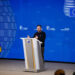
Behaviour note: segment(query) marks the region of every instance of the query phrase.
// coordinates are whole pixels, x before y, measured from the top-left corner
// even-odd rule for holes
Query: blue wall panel
[[[54,61],[71,62],[75,62],[75,31],[75,5],[74,0],[70,0],[73,2],[71,3],[73,7],[70,6],[68,0],[11,0],[9,1],[7,0],[7,3],[5,2],[3,3],[8,4],[6,6],[4,5],[7,9],[9,13],[4,13],[7,15],[4,19],[3,22],[0,22],[0,30],[3,30],[3,31],[1,31],[2,35],[1,35],[0,33],[0,43],[1,44],[6,44],[7,43],[8,43],[7,45],[0,45],[3,48],[2,49],[3,52],[0,53],[1,54],[0,57],[3,58],[9,58],[24,59],[23,51],[22,42],[20,39],[21,37],[25,37],[30,34],[31,38],[36,31],[36,26],[37,24],[41,24],[43,28],[43,32],[44,31],[46,32],[45,49],[45,55],[44,59],[48,61]],[[3,36],[5,38],[7,37],[6,41],[8,42],[4,43],[4,41],[3,37],[2,39],[1,36]],[[8,34],[3,34],[4,30],[6,32],[6,33],[9,32],[9,36],[8,38]],[[0,5],[0,10],[1,8],[2,12],[1,14],[3,14],[4,10],[3,10]],[[4,29],[2,28],[6,26],[2,26],[7,24],[6,29]],[[4,18],[3,17],[4,16],[0,16],[0,19]],[[5,46],[8,46],[8,48],[4,49]],[[11,31],[8,31],[9,29]],[[69,6],[68,8],[66,7]],[[7,7],[8,6],[10,7]],[[10,21],[12,22],[9,22]]]

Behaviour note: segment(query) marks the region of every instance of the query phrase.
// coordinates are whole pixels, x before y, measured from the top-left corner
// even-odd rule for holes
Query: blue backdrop
[[[11,7],[9,8],[11,8],[11,12],[9,11],[8,17],[9,15],[10,17],[11,20],[11,16],[10,14],[12,14],[13,18],[14,16],[14,22],[12,22],[12,19],[11,22],[6,22],[3,20],[4,23],[9,23],[9,25],[7,24],[8,26],[12,26],[13,27],[9,27],[6,29],[2,29],[0,25],[1,30],[5,31],[10,32],[9,36],[4,34],[4,36],[0,35],[0,39],[2,36],[5,40],[1,40],[0,43],[2,48],[2,52],[1,53],[0,58],[9,58],[24,59],[23,49],[21,37],[27,37],[28,34],[29,36],[30,34],[31,38],[36,31],[36,26],[37,24],[41,24],[43,28],[43,32],[44,30],[46,33],[45,48],[44,59],[48,61],[54,61],[71,62],[75,62],[75,7],[71,7],[70,6],[66,0],[9,0],[11,1],[4,0],[8,2],[3,2],[8,5],[4,6],[7,8]],[[3,45],[6,40],[8,42],[6,43],[10,43],[6,45],[8,46],[7,48],[4,48],[5,45]],[[9,39],[11,39],[12,38],[12,42],[11,40],[9,42]],[[11,23],[15,23],[11,25],[10,23]],[[12,29],[14,31],[11,31]],[[4,38],[8,37],[7,38],[7,39]],[[67,7],[68,5],[69,7]],[[8,31],[9,29],[10,31]],[[7,16],[7,13],[6,14]]]

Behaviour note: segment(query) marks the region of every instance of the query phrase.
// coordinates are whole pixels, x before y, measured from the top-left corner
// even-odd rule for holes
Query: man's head
[[[65,75],[65,71],[61,69],[60,69],[56,71],[55,74],[56,75]]]
[[[75,72],[72,74],[75,75]]]
[[[42,26],[41,25],[37,25],[37,31],[40,32],[41,32],[42,28]]]

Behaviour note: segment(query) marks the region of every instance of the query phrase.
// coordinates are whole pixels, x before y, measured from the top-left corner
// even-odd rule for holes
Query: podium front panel
[[[41,52],[41,45],[40,41],[36,40],[38,39],[30,38],[29,39],[27,38],[28,39],[22,38],[23,42],[24,53],[25,59],[25,71],[31,71],[35,72],[43,70],[43,62]]]
[[[35,63],[34,52],[33,43],[32,39],[27,39],[25,40],[26,50],[27,58],[28,68],[31,69],[35,69]]]

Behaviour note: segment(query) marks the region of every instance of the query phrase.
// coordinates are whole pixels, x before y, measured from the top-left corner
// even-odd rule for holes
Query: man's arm
[[[44,42],[46,38],[46,35],[44,31],[43,36],[40,37],[42,38],[37,38],[41,41]]]
[[[36,36],[36,32],[33,36],[34,39]]]

